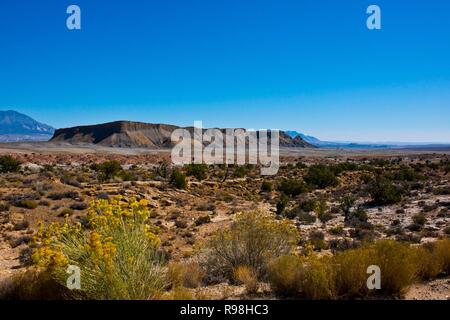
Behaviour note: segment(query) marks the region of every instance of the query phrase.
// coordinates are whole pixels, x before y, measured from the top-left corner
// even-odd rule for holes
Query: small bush
[[[343,226],[335,226],[337,227],[330,228],[329,231],[331,234],[336,235],[343,235],[345,231],[344,230]]]
[[[70,205],[70,209],[75,210],[80,210],[78,211],[85,210],[88,208],[88,204],[83,202],[77,202],[79,203],[74,203]]]
[[[107,161],[103,163],[99,164],[95,164],[91,165],[91,169],[95,171],[100,173],[99,178],[99,179],[103,181],[111,179],[116,176],[122,171],[122,167],[120,163],[117,161],[113,160],[111,161]]]
[[[21,162],[17,160],[11,156],[7,155],[3,156],[0,156],[0,173],[18,172],[20,169]]]
[[[371,182],[368,190],[374,204],[377,205],[388,205],[397,203],[401,201],[402,197],[402,191],[388,180],[380,176],[377,176],[374,181]]]
[[[250,170],[248,166],[243,165],[241,166],[237,166],[233,173],[234,177],[238,178],[242,178],[246,176],[249,172]]]
[[[308,171],[304,179],[306,183],[307,183],[320,189],[324,189],[324,188],[336,186],[338,182],[334,172],[327,166],[319,164],[318,165],[314,165],[308,168]]]
[[[52,200],[72,199],[75,199],[79,197],[79,193],[75,191],[65,191],[67,192],[55,193],[51,193],[46,197]]]
[[[0,202],[0,212],[4,212],[9,211],[10,207],[10,205],[8,203],[4,202]]]
[[[418,213],[412,217],[413,222],[418,225],[423,226],[424,226],[427,220],[424,214],[422,213]]]
[[[268,278],[271,285],[272,290],[278,294],[282,296],[297,296],[301,289],[300,284],[301,280],[302,260],[298,256],[292,255],[284,255],[271,262],[268,269]]]
[[[16,206],[19,207],[29,209],[33,209],[37,208],[38,204],[35,200],[26,199],[22,199],[16,203]]]
[[[175,226],[178,228],[183,229],[187,228],[188,225],[186,221],[184,220],[179,219],[175,221]]]
[[[176,169],[175,168],[172,172],[170,179],[170,184],[174,187],[178,189],[185,189],[187,186],[186,177],[183,173]]]
[[[350,220],[351,216],[351,210],[355,204],[356,202],[356,200],[353,195],[347,195],[343,197],[340,200],[339,208],[343,211],[344,215],[344,221],[346,222]]]
[[[304,193],[308,191],[307,185],[303,182],[298,180],[293,180],[285,179],[279,184],[278,189],[279,191],[289,196],[294,197],[300,194]]]
[[[58,213],[58,217],[69,217],[73,215],[74,211],[70,208],[64,208]]]
[[[303,200],[299,205],[299,209],[300,209],[305,212],[309,212],[307,213],[314,211],[314,210],[316,207],[316,201],[314,200]]]
[[[269,279],[271,286],[276,293],[283,296],[300,296],[307,299],[331,299],[334,295],[334,286],[333,279],[334,273],[328,258],[319,258],[316,256],[304,257],[293,255],[285,255],[273,261],[269,267]]]
[[[329,212],[327,210],[327,206],[325,201],[323,200],[319,200],[321,201],[318,201],[314,209],[315,212],[319,220],[324,224],[333,218],[333,215]]]
[[[200,181],[205,179],[207,177],[207,173],[208,167],[206,164],[189,164],[184,167],[187,176],[192,176],[196,178],[196,179]]]
[[[209,215],[205,215],[200,217],[195,220],[195,225],[197,226],[208,223],[212,220],[211,219]]]
[[[216,209],[216,205],[214,203],[210,203],[204,202],[206,203],[202,203],[198,205],[197,204],[196,210],[201,211],[214,211]]]
[[[267,265],[270,260],[279,256],[290,252],[296,242],[296,231],[294,226],[289,222],[285,220],[279,221],[272,216],[263,212],[254,211],[239,214],[229,229],[219,230],[207,243],[205,248],[207,257],[206,265],[211,277],[217,279],[223,278],[233,280],[233,274],[235,269],[242,266],[246,266],[252,269],[260,279],[266,277]]]
[[[23,230],[27,229],[29,226],[29,222],[26,220],[22,220],[22,221],[15,223],[13,229],[14,230],[16,231]]]
[[[309,224],[315,223],[316,219],[317,219],[315,215],[308,213],[300,211],[301,212],[298,212],[297,216],[299,220],[299,221],[304,223]]]
[[[268,181],[263,181],[262,185],[261,186],[261,191],[264,192],[271,192],[273,188],[272,183]]]
[[[283,193],[282,193],[276,204],[276,213],[277,215],[281,215],[284,214],[285,209],[289,201],[288,197]]]

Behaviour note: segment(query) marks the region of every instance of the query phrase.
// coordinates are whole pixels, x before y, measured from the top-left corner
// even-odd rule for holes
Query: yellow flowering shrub
[[[90,203],[87,215],[87,222],[84,227],[80,224],[62,223],[53,223],[47,226],[41,225],[34,239],[35,248],[32,253],[32,259],[36,266],[50,271],[64,284],[67,277],[66,269],[69,264],[81,267],[81,289],[79,296],[96,299],[148,299],[154,297],[165,285],[165,274],[162,256],[159,250],[160,240],[157,234],[159,229],[148,224],[149,212],[147,200],[136,201],[135,199],[126,200],[120,197],[111,200],[96,200]]]

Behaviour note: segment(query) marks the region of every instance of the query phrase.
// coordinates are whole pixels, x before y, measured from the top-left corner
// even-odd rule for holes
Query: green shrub
[[[317,218],[315,215],[301,211],[300,210],[297,214],[299,221],[304,223],[309,224],[315,223],[315,222]]]
[[[330,166],[330,170],[336,175],[338,175],[346,171],[356,171],[360,169],[360,167],[357,163],[349,162],[343,162],[335,165]]]
[[[335,174],[329,167],[324,165],[318,164],[319,165],[314,165],[308,168],[308,171],[304,179],[306,183],[307,183],[320,189],[324,189],[324,188],[336,186],[338,183],[338,181]]]
[[[103,163],[99,164],[92,164],[91,169],[100,173],[99,178],[99,179],[104,181],[107,180],[111,179],[116,176],[123,171],[120,163],[117,161],[113,160],[111,161],[107,161]]]
[[[272,188],[272,183],[268,181],[263,181],[262,185],[261,186],[261,191],[266,192],[271,192],[273,187]]]
[[[315,207],[316,209],[316,204],[317,204],[315,200],[309,199],[311,200],[306,200],[302,201],[299,205],[299,209],[303,210],[305,212],[309,212],[307,213],[314,211]]]
[[[325,201],[323,200],[319,200],[321,201],[318,201],[314,209],[315,212],[319,220],[324,224],[333,218],[333,215],[329,212],[327,210],[327,206]]]
[[[228,229],[220,230],[208,241],[205,248],[207,256],[206,264],[210,279],[226,279],[233,280],[233,274],[235,269],[242,266],[246,266],[252,269],[260,279],[266,277],[267,266],[269,261],[279,256],[290,252],[296,242],[296,231],[294,226],[289,222],[285,220],[277,220],[272,216],[263,212],[254,211],[240,214]]]
[[[351,216],[351,210],[355,204],[356,203],[356,199],[352,196],[354,195],[347,195],[340,199],[340,201],[339,208],[343,211],[344,215],[344,221],[346,222],[350,220]]]
[[[212,220],[211,219],[209,215],[205,215],[200,217],[195,220],[195,225],[198,226],[203,224],[208,223]]]
[[[17,172],[21,169],[20,168],[21,162],[17,160],[11,156],[7,155],[3,156],[0,156],[0,173]]]
[[[276,213],[277,215],[281,215],[284,214],[285,209],[289,201],[288,197],[283,193],[282,193],[276,204]]]
[[[397,187],[391,182],[385,178],[378,175],[369,185],[369,193],[371,197],[374,204],[377,205],[388,205],[397,203],[401,201],[402,197],[402,193],[401,189]]]
[[[425,215],[422,213],[418,213],[412,217],[413,222],[418,225],[423,226],[424,226],[427,220]]]
[[[331,234],[336,235],[343,235],[345,231],[343,227],[344,226],[335,226],[337,227],[330,228],[329,231]]]
[[[279,191],[289,196],[293,197],[306,192],[308,191],[308,188],[306,184],[302,181],[296,180],[285,179],[279,184],[278,189]]]
[[[240,165],[242,166],[237,166],[233,173],[234,177],[238,178],[242,178],[246,176],[249,172],[250,171],[250,167],[246,165]]]
[[[38,205],[38,204],[35,200],[27,199],[22,199],[16,203],[16,206],[23,208],[30,209],[35,209]]]
[[[416,181],[420,178],[413,169],[410,168],[404,165],[402,165],[399,170],[387,176],[391,179],[399,181],[403,181],[412,182]]]
[[[170,184],[174,187],[178,189],[185,189],[187,186],[186,177],[183,173],[176,169],[175,168],[172,172],[170,179]]]
[[[205,164],[189,164],[184,167],[187,176],[192,176],[196,178],[196,179],[200,181],[205,179],[207,175],[208,166]]]

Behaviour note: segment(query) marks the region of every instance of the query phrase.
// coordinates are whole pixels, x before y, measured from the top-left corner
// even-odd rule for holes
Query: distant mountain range
[[[12,110],[0,111],[0,142],[34,141],[46,141],[50,139],[54,133],[55,129],[48,125],[39,122],[26,115]]]
[[[426,148],[449,146],[450,144],[428,143],[410,143],[400,142],[378,143],[365,142],[367,143],[348,142],[328,141],[323,141],[313,136],[308,135],[295,131],[290,130],[284,132],[293,138],[300,137],[307,142],[318,147],[323,148],[331,148],[354,149],[375,149],[398,148],[421,148],[428,147]]]

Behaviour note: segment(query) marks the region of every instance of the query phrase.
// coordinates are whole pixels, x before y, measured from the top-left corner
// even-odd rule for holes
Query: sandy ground
[[[442,279],[438,279],[427,283],[420,283],[412,285],[407,292],[405,296],[405,300],[450,300],[450,278],[446,278]]]

